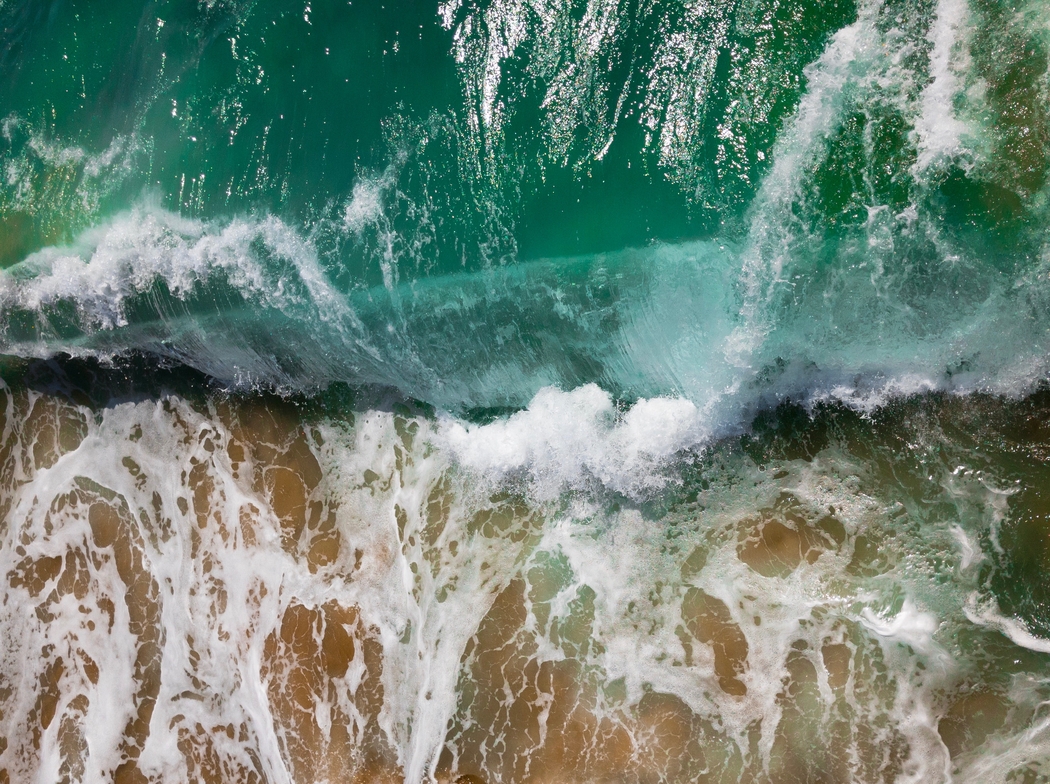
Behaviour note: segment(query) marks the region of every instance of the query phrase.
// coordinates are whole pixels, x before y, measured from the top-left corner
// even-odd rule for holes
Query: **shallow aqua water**
[[[831,0],[372,2],[365,1],[0,2],[0,781],[829,782],[1039,782],[1050,776],[1050,604],[1046,481],[1050,323],[1050,11],[1043,0]]]

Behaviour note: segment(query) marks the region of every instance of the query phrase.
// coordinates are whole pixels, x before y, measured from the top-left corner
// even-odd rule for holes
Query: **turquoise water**
[[[1046,476],[1050,325],[1050,11],[1043,0],[652,0],[372,1],[0,1],[0,367],[4,410],[1,460],[0,781],[899,781],[1043,782],[1050,773]],[[120,694],[134,714],[103,721],[107,694]]]
[[[807,393],[842,379],[918,376],[938,387],[964,366],[969,388],[1019,390],[1043,377],[1047,143],[1045,24],[1038,6],[750,4],[703,7],[466,5],[405,9],[178,3],[86,14],[75,3],[32,7],[5,5],[4,248],[3,340],[8,353],[110,356],[139,349],[187,363],[227,383],[313,389],[334,381],[383,385],[452,409],[524,404],[544,385],[600,384],[620,397],[678,393],[695,401],[744,384],[769,386],[771,394]],[[788,388],[764,380],[783,362],[797,370]]]

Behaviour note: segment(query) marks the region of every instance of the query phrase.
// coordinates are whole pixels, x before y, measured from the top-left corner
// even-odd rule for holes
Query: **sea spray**
[[[1047,4],[945,0],[689,2],[302,3],[41,3],[0,2],[0,413],[0,781],[457,782],[717,781],[1038,782],[1050,775],[1047,495],[1049,296]]]

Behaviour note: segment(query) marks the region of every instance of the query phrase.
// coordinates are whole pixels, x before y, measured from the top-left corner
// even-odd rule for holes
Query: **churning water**
[[[1045,0],[454,0],[427,2],[230,0],[0,0],[0,782],[484,782],[953,782],[1033,784],[1050,780],[1050,12]]]

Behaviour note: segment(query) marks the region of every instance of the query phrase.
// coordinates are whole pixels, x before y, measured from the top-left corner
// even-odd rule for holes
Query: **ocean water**
[[[1046,0],[288,0],[0,0],[0,782],[512,783],[656,782],[1033,784],[1050,781],[1050,13]]]

